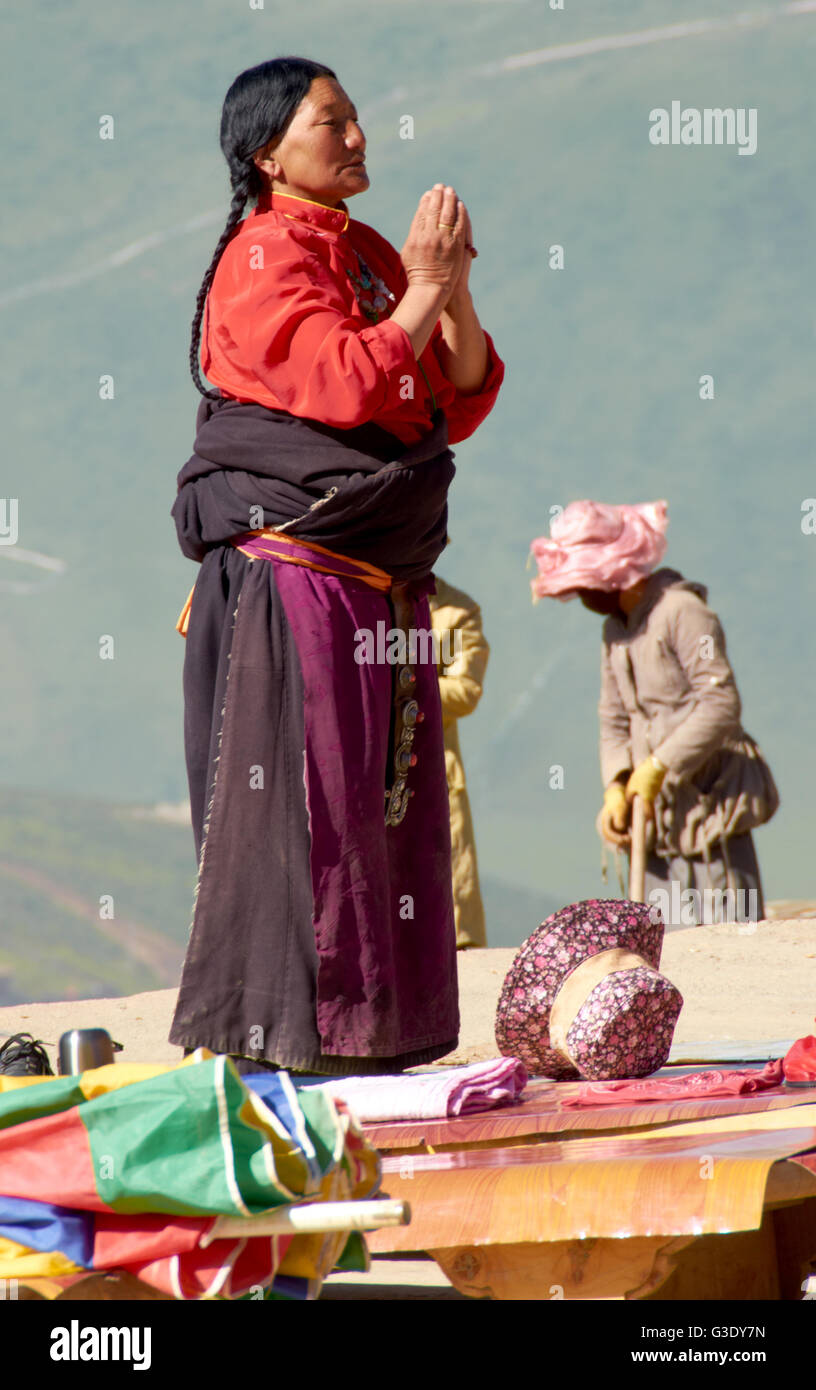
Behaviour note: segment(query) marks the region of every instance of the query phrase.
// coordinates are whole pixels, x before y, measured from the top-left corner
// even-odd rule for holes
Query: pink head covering
[[[613,505],[584,500],[571,503],[551,524],[551,536],[532,541],[531,552],[536,558],[539,574],[531,583],[534,600],[549,596],[565,601],[574,598],[578,589],[593,589],[611,592],[628,588],[653,570],[666,552],[667,505],[665,501],[633,505]]]

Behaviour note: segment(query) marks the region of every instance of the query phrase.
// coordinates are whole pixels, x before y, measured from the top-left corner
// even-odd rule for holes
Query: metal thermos
[[[114,1052],[123,1050],[121,1044],[115,1043],[105,1029],[100,1028],[73,1029],[62,1034],[59,1040],[58,1051],[58,1069],[60,1075],[76,1075],[84,1071],[100,1067],[114,1062]]]

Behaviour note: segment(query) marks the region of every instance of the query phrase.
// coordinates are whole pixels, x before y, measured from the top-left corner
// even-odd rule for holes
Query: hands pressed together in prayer
[[[470,295],[469,282],[470,265],[477,252],[472,243],[472,227],[467,209],[452,187],[438,184],[422,195],[401,253],[401,257],[408,281],[408,289],[391,317],[409,332],[417,359],[430,339],[437,321],[441,321],[443,344],[440,354],[442,368],[452,384],[465,394],[478,392],[484,380],[488,361],[487,344]]]
[[[422,195],[401,253],[401,258],[410,284],[431,284],[448,291],[447,304],[451,298],[461,298],[468,289],[468,274],[473,252],[470,219],[465,205],[450,186],[437,185]]]

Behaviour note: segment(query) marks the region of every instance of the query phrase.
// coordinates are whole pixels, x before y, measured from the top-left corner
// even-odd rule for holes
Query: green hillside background
[[[530,603],[529,542],[548,531],[551,507],[589,496],[610,501],[669,500],[669,564],[706,583],[725,628],[748,727],[767,753],[782,794],[781,812],[757,837],[767,898],[814,897],[813,718],[816,537],[802,533],[802,502],[813,493],[815,323],[812,292],[816,178],[813,129],[816,12],[743,0],[679,6],[666,0],[566,0],[563,12],[540,0],[303,0],[298,4],[165,0],[16,4],[4,18],[4,246],[0,267],[5,392],[0,497],[19,498],[19,546],[0,546],[0,631],[4,725],[0,763],[0,991],[7,1000],[119,994],[175,982],[188,929],[194,872],[191,829],[138,815],[138,808],[185,798],[181,680],[183,642],[173,628],[196,571],[179,553],[170,516],[177,472],[190,453],[197,399],[185,365],[195,295],[227,212],[228,181],[217,138],[221,100],[241,68],[289,51],[330,63],[361,110],[372,186],[350,209],[401,247],[420,194],[436,180],[454,183],[470,209],[479,256],[471,276],[476,305],[508,368],[495,412],[473,438],[458,447],[444,575],[480,600],[492,653],[483,703],[462,728],[493,945],[519,943],[553,906],[604,892],[599,870],[597,720],[600,621],[575,604]],[[647,140],[651,108],[756,107],[759,149],[654,147]],[[61,560],[62,571],[18,558],[21,550]],[[565,270],[548,269],[548,247],[565,246]],[[99,897],[114,894],[114,921],[98,919]],[[701,374],[714,375],[715,400],[698,399]],[[100,375],[114,376],[115,399],[99,400]],[[99,140],[100,116],[114,116],[115,139]],[[99,660],[100,636],[114,637],[115,660]],[[399,139],[401,115],[413,115],[415,139]],[[563,790],[548,787],[552,765],[564,767]],[[631,38],[680,24],[684,35]]]

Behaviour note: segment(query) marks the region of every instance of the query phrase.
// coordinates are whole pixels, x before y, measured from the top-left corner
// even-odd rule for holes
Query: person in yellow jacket
[[[481,697],[484,677],[489,655],[489,646],[483,635],[480,608],[470,596],[435,575],[436,595],[429,598],[433,631],[438,639],[439,658],[438,666],[450,811],[453,890],[457,949],[487,946],[485,914],[480,890],[474,831],[458,734],[458,720],[474,711]]]

